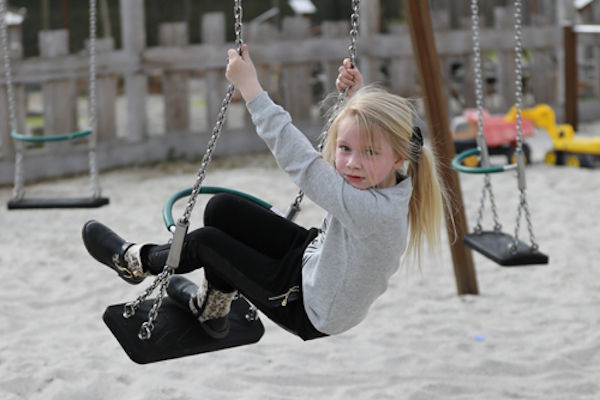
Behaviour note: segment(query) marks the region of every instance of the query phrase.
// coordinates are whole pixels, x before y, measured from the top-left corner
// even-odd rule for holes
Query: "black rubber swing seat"
[[[10,200],[7,204],[7,209],[37,209],[60,208],[97,208],[109,204],[109,199],[104,197],[74,197],[72,198],[25,198]]]
[[[264,333],[264,326],[258,317],[250,321],[246,318],[250,305],[245,299],[241,297],[233,301],[229,316],[230,330],[229,335],[222,339],[213,339],[205,333],[198,322],[192,314],[176,305],[177,304],[166,296],[162,303],[154,329],[149,339],[143,340],[138,337],[140,326],[147,320],[147,316],[153,304],[153,299],[149,299],[143,302],[135,315],[129,318],[123,318],[124,304],[111,305],[104,312],[103,319],[106,324],[132,361],[143,364],[246,345],[258,342]]]
[[[548,256],[536,250],[532,250],[530,246],[519,240],[518,242],[517,251],[513,253],[510,249],[514,237],[502,232],[486,231],[479,233],[474,233],[466,234],[463,238],[464,244],[503,266],[516,266],[538,264],[548,264]]]

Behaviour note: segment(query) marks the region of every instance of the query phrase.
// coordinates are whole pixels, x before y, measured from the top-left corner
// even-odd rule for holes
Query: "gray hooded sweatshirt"
[[[278,164],[310,199],[327,212],[321,232],[306,250],[303,259],[302,284],[305,310],[310,320],[317,330],[330,335],[341,333],[355,326],[365,318],[371,305],[387,289],[388,281],[397,270],[407,242],[408,206],[412,191],[410,178],[405,178],[393,187],[379,189],[373,188],[362,190],[353,187],[316,151],[308,139],[292,124],[290,115],[281,107],[273,103],[266,92],[262,92],[246,104],[259,135],[265,142],[275,157]]]

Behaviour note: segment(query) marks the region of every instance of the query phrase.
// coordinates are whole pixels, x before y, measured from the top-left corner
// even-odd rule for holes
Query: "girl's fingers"
[[[242,48],[242,54],[241,56],[244,61],[250,61],[250,57],[248,49],[248,47],[245,43]]]

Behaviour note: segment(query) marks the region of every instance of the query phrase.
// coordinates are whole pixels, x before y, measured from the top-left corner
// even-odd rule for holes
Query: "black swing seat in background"
[[[38,209],[61,208],[97,208],[109,204],[109,199],[104,197],[75,197],[73,198],[26,198],[10,200],[7,204],[7,209]]]
[[[472,233],[468,234],[463,237],[464,244],[499,264],[503,266],[517,266],[537,264],[548,264],[548,256],[536,250],[532,250],[530,246],[519,240],[518,242],[517,251],[513,253],[510,248],[513,241],[513,237],[503,232],[485,231],[478,233]]]
[[[137,336],[141,325],[146,321],[154,300],[150,299],[145,300],[133,316],[127,319],[123,315],[124,304],[111,305],[104,312],[103,319],[124,350],[133,361],[139,364],[149,363],[255,343],[259,341],[264,333],[264,327],[258,316],[249,321],[246,317],[251,306],[242,296],[233,301],[229,315],[230,329],[229,335],[222,339],[213,339],[205,333],[194,316],[189,311],[184,310],[168,297],[163,300],[160,310],[159,318],[155,322],[155,327],[149,339],[143,341]]]

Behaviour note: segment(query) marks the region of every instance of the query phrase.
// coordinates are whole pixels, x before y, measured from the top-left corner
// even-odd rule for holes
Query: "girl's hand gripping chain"
[[[240,56],[235,49],[228,49],[228,63],[225,74],[228,81],[236,87],[240,92],[245,101],[248,101],[263,91],[263,89],[258,79],[255,67],[250,57],[247,45],[243,45],[242,53]]]
[[[363,79],[361,74],[359,70],[351,64],[350,58],[346,58],[338,69],[339,74],[336,80],[336,87],[338,91],[342,91],[348,87],[347,97],[351,97],[355,92],[363,86]]]

